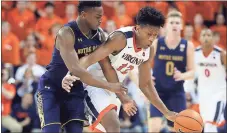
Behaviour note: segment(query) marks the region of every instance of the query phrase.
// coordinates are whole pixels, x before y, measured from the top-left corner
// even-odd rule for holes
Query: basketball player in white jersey
[[[194,75],[194,47],[192,42],[188,41],[181,37],[181,32],[183,28],[182,15],[180,12],[174,10],[169,12],[167,16],[167,20],[165,26],[166,32],[166,36],[159,38],[153,42],[154,50],[154,62],[153,73],[155,85],[157,91],[160,97],[166,106],[176,112],[180,112],[186,109],[186,99],[183,84],[185,79],[193,79]],[[148,121],[148,125],[149,132],[159,132],[162,128],[163,118],[163,114],[155,107],[151,103],[150,108],[150,118]],[[168,126],[171,131],[174,131],[173,126],[173,122],[168,121]]]
[[[166,107],[160,99],[151,81],[150,68],[151,61],[153,57],[153,49],[151,45],[154,39],[156,39],[160,29],[163,25],[165,20],[163,15],[155,9],[150,7],[145,7],[140,10],[137,16],[137,25],[134,27],[125,27],[117,30],[110,34],[106,42],[95,51],[91,54],[87,56],[80,61],[82,65],[86,68],[89,66],[88,70],[90,73],[101,77],[109,82],[119,82],[123,83],[124,79],[129,73],[131,71],[138,69],[139,73],[139,87],[144,94],[154,106],[158,108],[164,115],[168,120],[175,121],[176,113],[169,110]],[[86,89],[88,91],[88,95],[87,104],[92,114],[96,121],[92,124],[92,131],[96,129],[103,132],[120,132],[120,128],[118,116],[119,108],[118,97],[122,103],[124,109],[128,115],[134,115],[136,112],[134,102],[131,101],[126,94],[115,94],[105,90],[91,86],[87,86]],[[63,88],[68,89],[71,83],[65,78],[63,81]],[[91,66],[91,64],[95,64]]]
[[[213,38],[212,31],[209,29],[204,29],[201,31],[200,38],[201,46],[196,49],[195,54],[196,75],[198,79],[198,93],[199,97],[200,112],[205,124],[204,132],[217,132],[217,126],[223,122],[224,113],[226,98],[226,52],[221,49],[213,44]]]

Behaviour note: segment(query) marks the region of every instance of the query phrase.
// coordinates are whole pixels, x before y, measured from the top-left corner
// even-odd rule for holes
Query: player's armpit
[[[106,41],[98,48],[92,53],[91,54],[80,59],[80,64],[86,68],[95,63],[103,59],[108,56],[114,52],[118,52],[122,50],[126,45],[126,39],[125,35],[121,32],[114,32],[114,33],[110,35]]]

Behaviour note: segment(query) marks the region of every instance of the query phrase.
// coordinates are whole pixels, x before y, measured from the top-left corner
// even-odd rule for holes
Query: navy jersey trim
[[[126,31],[128,32],[123,32],[128,40],[129,37],[130,38],[134,37],[133,36],[133,32],[131,31]]]
[[[196,52],[201,50],[201,48],[196,48],[195,52],[196,50]]]
[[[214,48],[214,51],[221,53],[221,50],[217,48]]]

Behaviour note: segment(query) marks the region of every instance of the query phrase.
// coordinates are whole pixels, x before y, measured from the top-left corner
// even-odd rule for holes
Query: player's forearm
[[[80,62],[80,64],[83,68],[87,69],[90,65],[94,64],[96,62],[92,62],[92,59],[88,59],[91,57],[89,56],[84,56],[86,57],[82,57],[79,62]]]
[[[61,55],[67,67],[72,74],[77,77],[81,79],[80,80],[86,84],[100,88],[108,89],[109,83],[105,82],[104,80],[98,79],[99,78],[93,76],[84,69],[83,66],[80,65],[79,62],[77,55],[75,51],[76,50],[68,51],[62,50],[61,53]]]
[[[82,69],[77,70],[79,69],[75,70],[74,68],[71,72],[74,76],[79,77],[82,82],[88,85],[93,86],[100,88],[108,89],[109,85],[109,83],[103,80],[93,76],[94,75],[89,74],[85,69],[81,68]]]
[[[154,86],[152,85],[151,80],[150,80],[146,87],[144,85],[143,88],[140,88],[141,90],[151,103],[152,104],[162,113],[165,114],[167,114],[169,111],[165,105],[160,98]]]
[[[195,75],[193,74],[195,73],[194,69],[190,70],[186,71],[188,72],[182,73],[182,80],[189,80],[193,79]]]
[[[119,80],[116,72],[113,68],[108,68],[108,70],[104,68],[103,67],[103,71],[104,75],[108,82],[112,83],[116,83],[120,81]],[[123,101],[123,99],[125,94],[121,93],[116,93],[117,97],[119,98],[122,103]]]

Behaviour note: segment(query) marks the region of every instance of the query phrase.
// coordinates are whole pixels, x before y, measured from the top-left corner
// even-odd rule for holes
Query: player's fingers
[[[131,114],[134,115],[136,114],[136,111],[131,108],[130,111]]]
[[[129,116],[133,116],[134,115],[132,111],[130,110],[128,110],[128,112]]]
[[[153,79],[151,80],[155,80],[155,77],[153,75],[151,78]]]
[[[125,111],[128,116],[131,116],[131,114],[128,110],[126,111]]]
[[[136,106],[132,106],[132,111],[133,109],[136,113],[137,110],[137,107]]]
[[[66,81],[71,82],[71,83],[75,81],[76,81],[76,77],[74,76],[68,76],[66,79]]]
[[[64,85],[62,86],[64,90],[65,90],[69,93],[71,88],[67,85]]]
[[[80,78],[75,76],[72,76],[72,79],[75,83],[76,80],[80,80]]]
[[[64,81],[64,84],[68,85],[70,87],[71,86],[72,88],[73,84],[72,81]]]
[[[180,81],[181,79],[180,78],[176,78],[175,81]]]

